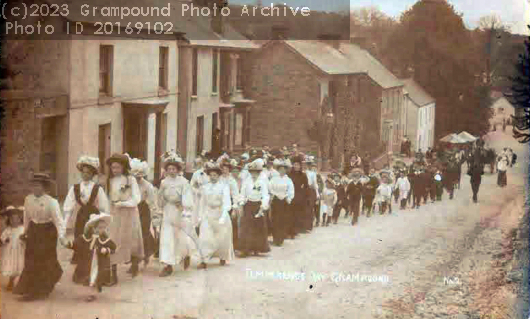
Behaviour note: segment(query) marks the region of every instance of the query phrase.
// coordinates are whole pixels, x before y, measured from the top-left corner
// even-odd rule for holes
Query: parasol
[[[466,143],[468,142],[463,140],[456,134],[453,133],[446,136],[439,140],[442,142],[453,144],[461,144]]]
[[[477,140],[478,138],[465,131],[462,131],[458,136],[459,138],[467,143],[468,142],[473,142]]]

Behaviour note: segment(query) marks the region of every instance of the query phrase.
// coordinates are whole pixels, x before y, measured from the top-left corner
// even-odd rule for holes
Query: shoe
[[[172,266],[168,265],[166,266],[165,266],[162,270],[159,275],[159,277],[166,277],[171,275],[173,271]]]
[[[184,270],[188,269],[190,265],[190,257],[188,256],[187,255],[184,259]]]
[[[92,295],[88,297],[84,300],[87,302],[92,302],[96,300],[96,296]]]
[[[221,259],[220,261],[220,265],[223,266],[226,264],[226,261]]]
[[[99,284],[97,287],[97,290],[100,294],[102,292],[102,288]]]
[[[198,269],[207,269],[207,267],[206,263],[202,262],[201,262],[198,267]]]
[[[317,222],[315,226],[315,227],[319,227],[319,222]]]
[[[118,284],[117,269],[117,265],[112,265],[111,270],[111,279],[110,283],[106,286],[110,287],[115,286]]]
[[[6,291],[12,291],[13,289],[14,284],[13,281],[10,280],[7,286]]]

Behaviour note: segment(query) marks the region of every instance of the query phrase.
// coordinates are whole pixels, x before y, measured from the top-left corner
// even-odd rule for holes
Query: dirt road
[[[352,227],[342,216],[338,226],[316,228],[312,233],[286,242],[282,248],[273,247],[268,256],[237,259],[223,268],[214,260],[206,271],[195,270],[180,271],[168,278],[158,278],[159,265],[154,262],[134,281],[125,273],[126,267],[120,268],[120,286],[105,289],[96,302],[88,303],[82,301],[89,291],[71,283],[73,267],[68,264],[69,251],[60,250],[64,275],[50,299],[29,304],[21,303],[11,294],[2,293],[2,317],[6,319],[47,318],[100,318],[151,318],[155,319],[188,318],[440,318],[494,318],[484,316],[500,312],[498,303],[516,299],[507,292],[503,295],[484,293],[490,288],[487,284],[507,277],[498,267],[505,267],[507,242],[523,211],[526,167],[528,162],[527,149],[500,132],[495,132],[490,142],[498,150],[510,145],[519,156],[519,163],[508,172],[508,187],[501,189],[496,186],[496,175],[485,174],[479,195],[479,204],[472,203],[469,178],[463,175],[461,188],[452,201],[445,193],[442,202],[426,205],[417,210],[396,211],[393,215],[360,218],[360,226]]]

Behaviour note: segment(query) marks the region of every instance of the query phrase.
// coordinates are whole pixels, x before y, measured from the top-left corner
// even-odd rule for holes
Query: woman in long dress
[[[192,218],[191,213],[194,209],[193,194],[188,181],[180,173],[183,169],[183,162],[178,154],[171,152],[167,152],[163,158],[166,176],[161,183],[158,195],[158,200],[163,212],[160,240],[160,262],[165,265],[159,276],[164,277],[171,275],[173,272],[173,267],[182,262],[185,270],[190,266],[190,257],[194,247],[198,244],[198,239],[193,227],[194,224]]]
[[[138,205],[141,200],[141,194],[136,180],[130,173],[130,161],[128,156],[123,154],[113,154],[106,162],[110,169],[110,175],[107,182],[107,188],[111,202],[110,213],[112,220],[110,227],[110,236],[117,245],[117,250],[111,257],[112,270],[111,277],[111,286],[118,284],[117,269],[117,265],[131,261],[131,273],[133,278],[137,276],[139,269],[139,263],[144,257],[144,249],[140,219],[138,209]]]
[[[14,293],[23,295],[23,301],[28,301],[47,298],[54,288],[56,284],[61,278],[63,271],[57,259],[57,242],[58,238],[62,245],[67,246],[68,242],[65,237],[64,228],[64,222],[58,201],[45,193],[45,189],[49,187],[53,182],[47,174],[37,173],[32,178],[33,193],[26,197],[24,205],[24,233],[21,238],[26,244],[24,259],[24,267],[19,281],[14,289]]]
[[[286,171],[289,166],[288,161],[277,159],[273,162],[279,174],[273,177],[272,178],[269,184],[269,189],[270,193],[273,198],[271,203],[272,225],[273,230],[272,234],[273,238],[273,244],[277,246],[281,246],[287,236],[287,230],[288,220],[292,214],[290,205],[295,195],[294,185],[291,179],[286,175]]]
[[[222,160],[220,165],[222,172],[220,179],[220,181],[229,187],[232,207],[229,213],[231,217],[233,234],[233,240],[234,250],[238,250],[237,241],[238,226],[240,213],[239,200],[240,202],[240,187],[237,181],[231,173],[233,167],[237,166],[237,162]]]
[[[268,233],[265,213],[269,207],[270,198],[268,188],[268,183],[259,177],[263,167],[263,162],[258,159],[251,163],[248,167],[250,175],[243,183],[241,190],[241,200],[240,204],[243,208],[243,213],[240,219],[239,242],[241,253],[245,256],[252,252],[256,255],[259,253],[265,253],[270,251],[268,240]]]
[[[64,225],[67,226],[71,218],[75,220],[74,229],[74,238],[77,238],[84,233],[84,228],[91,214],[98,214],[100,213],[109,214],[109,205],[107,197],[102,187],[93,181],[95,175],[97,175],[100,163],[98,158],[83,156],[78,159],[76,167],[81,174],[82,181],[72,186],[68,193],[63,206],[65,221]],[[76,264],[78,260],[78,254],[74,251],[71,263]]]
[[[221,265],[225,265],[227,261],[230,261],[234,259],[232,224],[230,218],[229,212],[232,207],[230,197],[230,190],[225,184],[219,181],[221,170],[217,164],[209,162],[206,165],[206,171],[210,180],[201,190],[201,200],[199,205],[200,219],[200,230],[199,241],[202,253],[201,257],[202,261],[198,268],[203,269],[207,268],[206,261],[218,256]]]
[[[497,164],[498,177],[497,180],[497,185],[501,187],[505,187],[507,184],[507,175],[506,173],[509,166],[509,161],[508,156],[507,156],[503,154],[499,158]]]
[[[151,232],[151,226],[152,216],[158,216],[158,209],[155,190],[153,185],[144,178],[148,175],[149,167],[148,162],[143,162],[138,159],[131,159],[131,172],[133,176],[135,176],[141,195],[141,200],[138,207],[141,226],[144,252],[144,264],[147,265],[151,256],[155,253],[155,240]]]

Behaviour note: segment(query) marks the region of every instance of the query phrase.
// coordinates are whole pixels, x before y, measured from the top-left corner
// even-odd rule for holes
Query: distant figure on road
[[[470,168],[467,173],[470,177],[470,181],[472,189],[473,195],[473,202],[476,203],[478,202],[478,194],[481,182],[481,176],[482,176],[484,172],[483,167],[480,163],[474,163]]]

